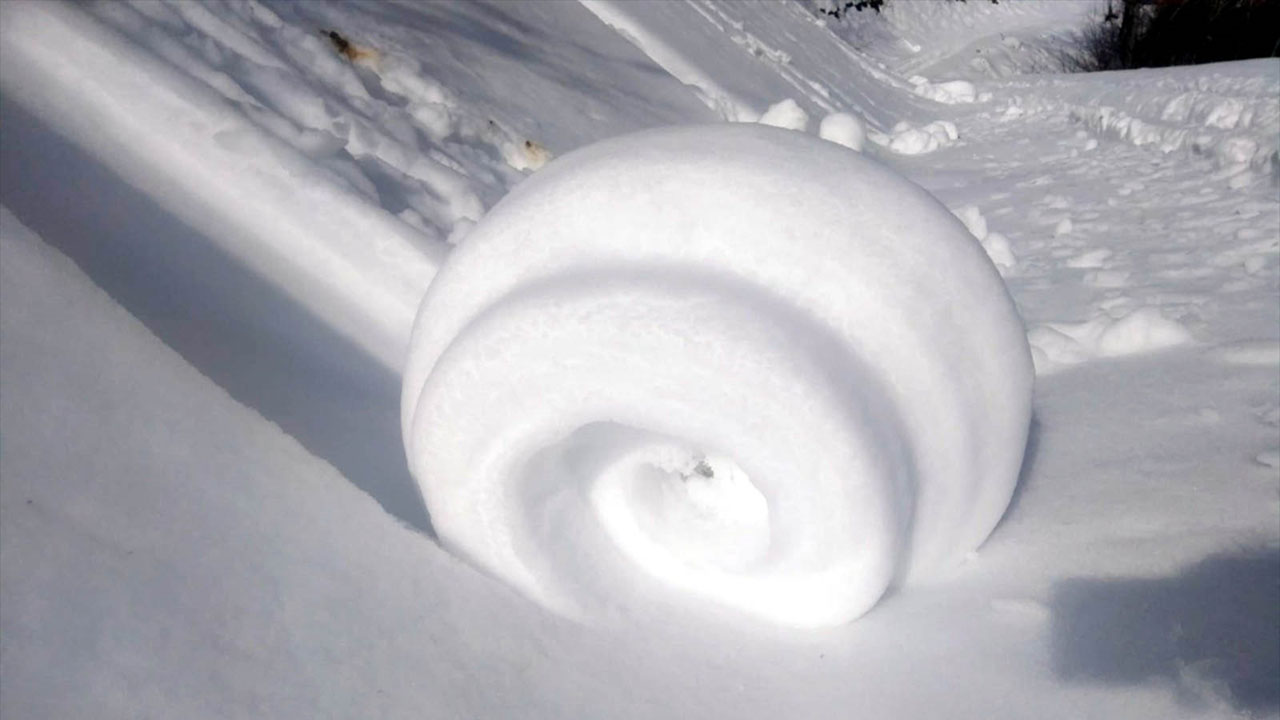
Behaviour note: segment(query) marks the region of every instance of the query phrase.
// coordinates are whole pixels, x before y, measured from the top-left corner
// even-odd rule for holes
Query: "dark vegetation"
[[[1084,31],[1079,51],[1064,55],[1061,59],[1065,69],[1072,71],[1092,71],[1193,64],[1280,56],[1280,0],[1107,0],[1105,15]],[[890,2],[908,2],[920,0],[812,0],[817,12],[839,19],[853,11],[873,10],[878,13]]]
[[[869,9],[879,13],[888,0],[832,0],[828,3],[819,3],[818,11],[838,19],[852,10],[860,12]],[[989,0],[993,4],[998,4],[999,0]],[[955,2],[967,2],[967,0],[951,0]]]
[[[1105,17],[1084,32],[1081,53],[1069,61],[1070,70],[1088,71],[1181,65],[1277,56],[1280,52],[1280,0],[1109,0]]]

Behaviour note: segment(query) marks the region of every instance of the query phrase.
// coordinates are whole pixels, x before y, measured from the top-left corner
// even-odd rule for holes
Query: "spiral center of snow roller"
[[[843,624],[867,611],[892,583],[908,584],[955,563],[985,540],[1007,506],[1021,462],[1029,422],[1033,371],[1022,321],[985,251],[959,221],[927,192],[859,153],[789,130],[736,124],[654,130],[599,143],[555,159],[498,203],[451,254],[422,300],[405,369],[402,422],[408,459],[442,545],[549,608],[570,616],[589,616],[599,583],[637,579],[692,603],[735,610],[780,625],[811,628]]]
[[[702,453],[677,446],[650,446],[624,456],[608,468],[593,486],[591,497],[604,529],[632,561],[651,568],[675,562],[702,569],[741,571],[766,556],[770,543],[769,502],[742,469],[728,457]]]

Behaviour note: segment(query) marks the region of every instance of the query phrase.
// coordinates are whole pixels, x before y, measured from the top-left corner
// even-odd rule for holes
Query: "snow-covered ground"
[[[0,493],[0,713],[7,717],[1272,717],[1280,713],[1280,75],[1277,60],[1086,75],[1046,74],[1093,3],[892,2],[883,14],[821,19],[807,4],[715,1],[539,3],[112,2],[77,4],[0,2]],[[940,577],[892,590],[867,615],[847,626],[795,633],[667,598],[618,605],[586,625],[551,614],[441,549],[400,441],[400,376],[418,302],[440,267],[491,207],[551,159],[599,140],[663,125],[757,120],[832,139],[866,136],[865,154],[929,190],[969,229],[999,270],[1021,315],[1037,373],[1033,417],[1014,499],[987,543]],[[518,271],[496,257],[490,284]],[[922,259],[921,276],[947,271]],[[327,32],[350,42],[344,56]]]

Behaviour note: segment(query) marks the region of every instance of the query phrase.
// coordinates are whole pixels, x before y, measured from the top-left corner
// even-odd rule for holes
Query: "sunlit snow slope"
[[[1093,75],[1042,75],[1091,4],[893,2],[884,14],[822,20],[806,4],[722,2],[110,2],[75,4],[20,0],[0,3],[0,273],[0,716],[11,717],[1099,717],[1271,717],[1280,706],[1280,204],[1277,200],[1280,64],[1274,60]],[[857,623],[821,632],[783,633],[676,597],[616,606],[590,627],[560,620],[442,551],[404,461],[399,422],[400,372],[416,306],[444,260],[490,207],[558,155],[626,132],[665,125],[761,119],[812,134],[832,111],[866,121],[865,154],[932,191],[983,245],[1018,305],[1037,366],[1035,416],[1014,501],[986,545],[935,583],[891,593]]]

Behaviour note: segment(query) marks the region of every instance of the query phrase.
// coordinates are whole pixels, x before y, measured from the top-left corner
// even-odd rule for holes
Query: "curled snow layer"
[[[496,205],[447,261],[420,306],[403,386],[402,418],[407,454],[443,545],[549,607],[574,617],[588,617],[611,597],[613,578],[731,608],[783,625],[810,628],[845,623],[869,609],[892,581],[919,578],[952,563],[982,542],[1007,507],[1024,450],[1034,373],[1016,309],[982,248],[933,196],[874,161],[810,136],[758,125],[721,125],[655,130],[598,143],[555,160]]]

